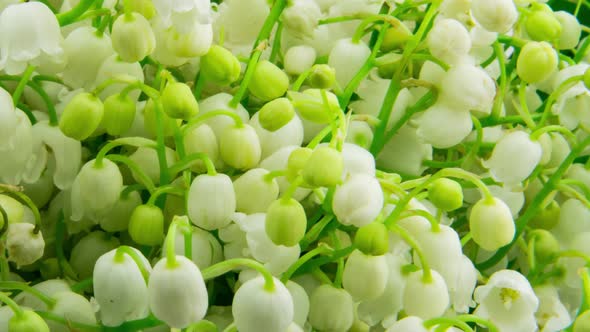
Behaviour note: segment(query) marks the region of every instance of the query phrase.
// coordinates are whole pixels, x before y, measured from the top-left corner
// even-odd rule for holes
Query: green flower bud
[[[156,206],[144,204],[136,207],[131,216],[129,224],[128,231],[132,239],[138,244],[152,246],[158,245],[162,243],[164,236],[164,216],[162,210]]]
[[[61,116],[59,123],[59,127],[64,134],[69,137],[80,141],[86,139],[98,128],[102,120],[104,112],[104,105],[100,99],[90,93],[84,92],[73,97],[71,101],[66,106]]]
[[[230,126],[224,130],[219,140],[220,155],[222,159],[227,165],[240,170],[245,170],[253,168],[259,163],[261,156],[261,147],[260,142],[255,130],[250,125],[244,124],[240,127],[234,126]]]
[[[529,42],[522,48],[517,60],[517,73],[520,78],[528,83],[536,83],[546,80],[557,69],[558,59],[556,51],[546,42]]]
[[[288,94],[289,99],[292,101],[293,105],[302,117],[306,120],[322,124],[328,124],[333,120],[336,112],[339,112],[340,108],[337,97],[333,93],[326,91],[325,92],[327,96],[328,104],[327,106],[322,97],[322,93],[320,89],[307,89],[303,93],[290,91]]]
[[[386,254],[389,249],[389,237],[387,227],[383,224],[379,222],[374,222],[367,225],[360,227],[357,232],[354,239],[354,243],[357,249],[358,249],[365,254],[377,256]]]
[[[202,75],[208,80],[220,85],[226,86],[238,80],[241,70],[241,66],[239,61],[236,56],[222,46],[214,45],[209,49],[208,53],[201,57],[200,64],[200,75]]]
[[[589,68],[584,72],[583,79],[584,84],[587,89],[590,89],[590,68]]]
[[[534,241],[534,253],[537,261],[544,263],[549,263],[556,258],[559,251],[560,251],[560,247],[559,243],[555,237],[552,233],[546,230],[541,229],[537,229],[530,233],[530,241]]]
[[[383,41],[381,45],[380,50],[386,53],[395,49],[398,49],[404,46],[408,40],[412,37],[412,32],[407,28],[405,24],[400,24],[388,28],[385,34]]]
[[[336,80],[336,74],[334,68],[326,64],[317,64],[311,67],[311,71],[308,77],[308,81],[309,85],[313,88],[324,89],[329,89],[333,87]]]
[[[33,311],[25,310],[22,315],[16,314],[9,319],[8,324],[8,332],[50,332],[49,328],[46,322],[38,314]]]
[[[343,170],[343,159],[341,153],[337,150],[328,146],[321,146],[314,150],[309,159],[302,172],[304,181],[309,184],[316,187],[329,187],[337,185],[341,181]]]
[[[134,101],[127,95],[123,96],[119,92],[106,98],[104,102],[104,115],[102,121],[102,125],[106,130],[109,135],[118,136],[128,131],[133,124],[136,113],[136,106]]]
[[[150,24],[145,17],[138,13],[134,12],[129,15],[125,14],[118,17],[113,24],[111,35],[111,39],[113,47],[122,60],[132,63],[139,61],[149,55],[154,51],[156,44],[155,36]]]
[[[190,88],[187,84],[179,82],[169,82],[161,93],[161,100],[164,112],[171,118],[178,119],[189,119],[197,114],[199,110],[198,104]]]
[[[24,206],[20,202],[13,198],[9,196],[0,194],[0,205],[5,211],[7,215],[9,223],[18,223],[22,221],[24,216]],[[2,214],[0,214],[0,228],[2,228],[5,222],[3,218]]]
[[[525,21],[525,27],[526,31],[531,38],[536,41],[552,41],[558,39],[561,33],[561,25],[551,9],[547,5],[533,4],[533,10]]]
[[[322,331],[347,331],[353,325],[354,317],[354,303],[351,295],[346,290],[333,287],[332,285],[325,284],[316,288],[312,293],[310,299],[310,310],[308,319],[313,328]]]
[[[195,153],[205,153],[213,162],[217,167],[220,163],[219,156],[219,149],[217,137],[216,137],[214,132],[208,124],[202,124],[185,132],[184,141],[185,151],[187,155]],[[199,159],[191,168],[192,171],[198,173],[202,173],[206,172],[205,164]]]
[[[148,20],[155,16],[156,12],[156,10],[151,0],[130,0],[126,6],[128,5],[131,12],[137,12],[143,16]]]
[[[457,182],[453,180],[445,178],[441,178],[434,181],[428,189],[428,198],[436,207],[446,212],[455,210],[461,207],[463,203],[463,193],[461,185]]]
[[[277,98],[265,104],[259,111],[259,122],[262,127],[267,130],[273,132],[281,128],[285,125],[291,121],[295,114],[294,108],[292,104],[289,99],[285,98]]]
[[[77,273],[78,277],[84,279],[92,277],[94,268],[97,260],[104,254],[116,248],[120,245],[118,238],[102,231],[93,231],[84,237],[72,248],[69,262],[73,270]]]
[[[549,230],[551,229],[558,223],[561,210],[560,206],[557,202],[553,201],[544,209],[540,209],[530,221],[529,224],[531,227],[544,229]]]
[[[265,225],[266,233],[274,244],[290,247],[298,244],[305,234],[307,223],[305,211],[301,204],[296,200],[292,198],[280,198],[272,203],[269,207],[266,214]]]
[[[288,75],[275,65],[267,60],[263,60],[257,64],[253,75],[248,87],[251,94],[262,101],[268,101],[283,96],[286,92],[289,86],[289,80]]]
[[[590,331],[590,310],[586,310],[578,316],[574,322],[573,327],[573,332],[585,332]]]
[[[473,205],[469,218],[469,225],[474,242],[487,251],[494,251],[510,243],[514,237],[515,231],[515,227],[511,212],[508,206],[500,199],[494,197],[491,199],[483,198]]]
[[[145,130],[153,136],[156,136],[157,131],[156,110],[153,100],[149,99],[146,104],[144,108],[144,124]],[[180,120],[172,118],[165,112],[161,112],[161,121],[163,122],[164,130],[164,136],[170,137],[174,135],[175,129],[179,124]]]
[[[289,181],[293,181],[299,174],[303,169],[307,163],[313,152],[313,150],[309,148],[304,147],[300,147],[293,150],[289,156],[287,164],[287,177]]]

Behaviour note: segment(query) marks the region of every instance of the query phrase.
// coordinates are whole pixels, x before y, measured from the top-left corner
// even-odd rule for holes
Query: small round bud
[[[308,161],[302,171],[304,181],[308,184],[315,187],[329,187],[334,186],[340,183],[343,171],[343,159],[341,153],[337,150],[328,146],[322,146],[315,149],[310,156]]]
[[[518,12],[513,0],[497,0],[493,1],[485,0],[473,0],[471,3],[471,11],[473,16],[482,27],[489,31],[503,33],[509,31],[518,20]]]
[[[126,14],[118,17],[113,24],[111,38],[114,49],[124,61],[132,63],[139,61],[149,55],[154,51],[156,44],[155,36],[150,24],[146,18],[140,14],[135,12],[128,15]]]
[[[295,114],[294,108],[290,100],[282,97],[273,100],[265,104],[259,111],[259,117],[258,117],[260,125],[265,129],[269,131],[274,132],[281,128],[285,125],[291,121]]]
[[[309,148],[304,147],[300,147],[293,150],[290,154],[287,163],[287,178],[291,181],[295,179],[300,173],[304,168],[313,152],[313,150]]]
[[[179,82],[169,82],[161,93],[161,100],[164,112],[170,117],[176,119],[189,119],[197,114],[199,110],[198,104],[190,88],[187,84]]]
[[[508,206],[501,200],[495,197],[491,199],[483,198],[473,205],[469,218],[469,223],[474,242],[487,251],[494,251],[510,243],[514,237],[515,231],[515,227],[511,212]]]
[[[558,223],[561,210],[560,206],[556,201],[552,201],[546,208],[540,209],[530,221],[529,224],[531,227],[544,229],[549,230],[551,229]]]
[[[288,95],[294,106],[303,119],[316,123],[323,124],[328,124],[334,119],[335,113],[340,111],[340,108],[337,97],[332,93],[324,90],[316,89],[306,89],[303,93],[290,91]],[[323,91],[327,97],[327,105],[322,96]]]
[[[149,20],[150,19],[156,15],[156,10],[151,0],[131,0],[128,2],[129,10],[132,12],[136,12],[140,14]]]
[[[406,43],[412,36],[412,32],[407,28],[405,24],[400,24],[395,26],[389,27],[386,32],[380,49],[384,52],[387,52],[403,47]]]
[[[552,11],[548,6],[539,4],[533,4],[533,9],[525,21],[525,28],[528,35],[535,41],[553,41],[559,38],[561,31],[561,24]]]
[[[316,52],[314,48],[310,46],[306,45],[298,45],[292,47],[288,49],[284,56],[283,62],[285,71],[292,75],[299,75],[303,73],[307,70],[312,67],[315,62],[316,58]]]
[[[436,207],[446,212],[455,210],[461,207],[463,203],[463,193],[461,185],[457,182],[453,180],[445,178],[441,178],[434,181],[428,189],[428,198]]]
[[[224,130],[219,138],[219,145],[220,155],[222,159],[227,165],[240,170],[246,170],[255,167],[260,161],[262,151],[259,139],[254,128],[248,124],[244,124],[239,127],[234,125],[229,127]]]
[[[551,45],[546,42],[529,42],[522,48],[517,60],[517,73],[520,78],[528,83],[536,83],[546,80],[557,69],[558,59],[557,54]]]
[[[318,64],[313,66],[307,80],[309,84],[312,88],[325,89],[329,89],[333,87],[336,80],[336,76],[335,69],[330,66],[326,64]]]
[[[534,241],[534,252],[536,259],[540,262],[545,263],[549,263],[556,258],[558,253],[559,253],[560,247],[559,243],[555,237],[552,233],[546,230],[540,229],[536,229],[530,233],[530,241]]]
[[[50,332],[49,328],[46,322],[38,314],[33,311],[28,310],[24,310],[23,314],[21,315],[16,314],[9,319],[8,324],[8,332]]]
[[[164,235],[164,216],[162,210],[155,205],[141,205],[135,208],[131,216],[129,224],[128,231],[132,239],[138,244],[152,246],[158,245],[162,243]]]
[[[9,196],[0,194],[0,205],[5,211],[7,215],[9,223],[18,223],[22,221],[24,214],[24,206],[20,202],[13,198]],[[0,214],[0,228],[3,227],[5,221],[3,218],[2,214]]]
[[[152,99],[149,99],[146,103],[144,109],[144,126],[146,131],[153,136],[156,136],[157,133],[158,123],[156,115],[156,108],[154,103]],[[164,111],[160,108],[160,120],[163,124],[164,130],[164,136],[174,136],[175,128],[179,126],[179,122],[182,121],[171,117]]]
[[[385,225],[379,222],[374,222],[359,228],[355,236],[354,241],[355,247],[365,254],[378,256],[379,255],[383,255],[389,251],[389,236],[388,231]]]
[[[219,85],[226,86],[238,80],[241,70],[241,66],[239,60],[227,49],[217,45],[213,45],[209,50],[208,53],[201,57],[200,64],[200,75],[204,76],[206,80],[211,81]]]
[[[275,65],[267,60],[262,60],[256,66],[252,79],[248,85],[248,89],[253,96],[263,101],[268,101],[283,96],[286,92],[289,86],[289,78],[285,72]]]
[[[128,131],[133,124],[136,113],[136,106],[134,101],[127,95],[123,96],[119,92],[106,98],[104,102],[104,115],[102,121],[102,125],[108,134],[115,136],[120,135]]]
[[[102,120],[104,113],[104,106],[101,100],[97,97],[90,93],[84,92],[73,97],[71,101],[66,106],[61,116],[59,123],[59,127],[64,134],[69,137],[80,141],[89,137],[99,126]]]
[[[35,225],[27,223],[9,223],[6,238],[6,248],[8,252],[8,260],[16,263],[17,267],[28,265],[33,263],[42,257],[45,249],[45,243],[41,231],[35,233],[34,231]]]
[[[322,331],[346,331],[352,326],[354,319],[354,303],[351,295],[346,290],[336,288],[329,284],[325,284],[316,288],[311,295],[310,302],[309,323],[316,329]]]
[[[587,310],[582,313],[578,315],[578,316],[575,320],[573,326],[573,332],[585,332],[590,331],[590,310]]]
[[[266,233],[275,245],[283,245],[287,247],[296,246],[306,233],[307,221],[305,211],[301,204],[296,200],[292,198],[280,198],[272,203],[269,207],[266,214],[265,225]]]

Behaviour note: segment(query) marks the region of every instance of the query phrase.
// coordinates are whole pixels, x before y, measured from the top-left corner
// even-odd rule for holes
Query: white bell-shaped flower
[[[442,79],[440,89],[439,100],[443,101],[448,105],[452,105],[456,110],[476,111],[487,115],[491,112],[496,91],[495,81],[482,69],[470,64],[460,64],[448,70]]]
[[[468,54],[471,47],[471,39],[468,31],[461,23],[453,19],[448,18],[437,20],[428,34],[428,46],[432,55],[451,65],[459,63]]]
[[[235,294],[232,303],[232,313],[238,330],[244,332],[271,331],[285,331],[293,321],[294,311],[293,300],[287,288],[278,279],[273,278],[274,284],[274,288],[271,290],[265,288],[265,280],[261,275],[244,283]]]
[[[299,117],[296,113],[290,121],[279,129],[273,132],[267,130],[262,127],[259,121],[259,114],[257,111],[250,120],[249,123],[255,130],[260,142],[261,148],[261,158],[263,159],[270,155],[279,149],[285,146],[296,145],[301,145],[304,137],[304,132],[303,125]]]
[[[209,125],[205,124],[202,124],[185,131],[184,139],[184,143],[186,155],[189,155],[195,153],[204,153],[209,157],[216,167],[223,165],[219,156],[219,147],[217,137]],[[199,159],[191,168],[192,171],[198,173],[202,173],[206,172],[205,164]]]
[[[208,296],[206,287],[203,278],[199,269],[192,261],[183,256],[176,256],[176,264],[171,265],[167,258],[161,259],[154,267],[149,279],[148,286],[148,297],[151,312],[160,320],[161,320],[171,327],[178,328],[185,328],[190,324],[202,320],[207,311],[208,305]]]
[[[555,332],[562,331],[572,323],[572,319],[568,310],[564,304],[560,299],[557,288],[552,285],[543,285],[534,288],[534,291],[539,300],[539,307],[535,315],[541,332]]]
[[[39,70],[54,73],[60,71],[65,64],[63,45],[63,38],[61,34],[60,27],[56,17],[46,5],[40,2],[26,2],[9,6],[0,13],[0,68],[10,75],[18,75],[24,72],[28,65],[40,66]]]
[[[199,101],[199,111],[201,115],[203,115],[209,112],[217,110],[222,110],[234,112],[245,122],[249,122],[249,112],[240,104],[235,108],[233,108],[228,105],[233,96],[226,93],[219,93]],[[218,140],[220,138],[222,133],[230,126],[235,124],[233,119],[228,116],[222,115],[218,115],[204,121],[205,124],[209,125],[214,132]]]
[[[322,331],[347,331],[352,325],[354,321],[354,303],[351,295],[346,290],[336,288],[329,284],[325,284],[316,288],[311,295],[310,302],[310,307],[309,322],[313,328]]]
[[[355,43],[350,38],[346,38],[337,41],[330,53],[328,60],[328,65],[335,69],[336,73],[336,79],[340,87],[344,88],[348,84],[363,65],[369,56],[371,52],[370,48],[362,41]]]
[[[136,79],[143,83],[145,78],[143,70],[141,66],[138,62],[131,63],[123,61],[118,55],[114,54],[105,59],[100,66],[96,76],[95,87],[105,82],[105,81],[121,75]],[[129,84],[121,83],[114,83],[116,84],[111,84],[102,91],[99,96],[103,100],[110,96],[123,90]],[[135,101],[139,98],[141,91],[135,91],[130,92],[128,95]]]
[[[256,168],[249,170],[233,182],[234,189],[236,194],[236,210],[247,214],[258,213],[262,213],[266,212],[271,203],[278,198],[279,192],[279,185],[275,178],[267,179],[266,177],[269,173],[268,171],[262,168]]]
[[[532,141],[527,133],[523,131],[518,130],[506,134],[495,146],[489,159],[484,161],[483,165],[488,168],[494,179],[509,185],[514,185],[520,183],[528,177],[539,163],[541,159],[543,151],[540,143],[536,141]]]
[[[433,149],[431,144],[425,143],[423,139],[418,134],[418,130],[410,125],[405,125],[386,143],[383,149],[377,157],[377,166],[381,168],[415,176],[421,176],[423,172],[427,167],[423,165],[423,160],[432,160]]]
[[[226,226],[231,222],[231,218],[236,209],[236,198],[233,184],[229,176],[222,174],[210,175],[205,174],[195,177],[189,190],[187,200],[187,213],[193,224],[207,230],[212,230],[221,228]]]
[[[228,48],[233,54],[248,56],[251,51],[252,45],[255,41],[270,11],[270,6],[266,0],[228,0],[221,3],[218,7],[218,15],[214,21],[215,35],[219,37],[219,32],[223,29],[225,36],[225,40],[224,47]]]
[[[475,301],[479,304],[473,314],[483,318],[488,319],[498,327],[500,331],[512,332],[523,331],[535,331],[537,326],[535,317],[535,313],[539,305],[539,300],[536,296],[528,280],[521,274],[513,270],[501,270],[491,275],[487,284],[477,287],[474,293]]]
[[[572,239],[578,234],[590,231],[590,209],[585,204],[578,200],[573,198],[570,198],[561,204],[557,224],[550,230],[564,248],[569,248],[572,243]]]
[[[156,185],[160,184],[160,165],[157,152],[155,149],[146,147],[139,147],[136,151],[129,156],[130,159],[138,165],[138,166],[151,180]],[[168,167],[169,166],[173,165],[177,159],[176,153],[173,149],[166,147],[165,150],[165,154]],[[135,172],[131,171],[133,177],[135,181],[140,182],[140,178]]]
[[[498,0],[494,1],[482,0],[473,0],[471,3],[471,12],[476,21],[486,29],[493,32],[504,33],[508,32],[516,22],[518,18],[518,12],[513,0]]]
[[[455,280],[455,289],[449,289],[452,306],[455,311],[461,313],[468,313],[470,308],[474,307],[475,303],[473,300],[473,292],[477,284],[478,272],[470,258],[464,255],[463,255],[460,261],[456,282]]]
[[[316,53],[315,49],[310,46],[306,45],[299,45],[291,47],[287,50],[284,56],[284,68],[287,73],[293,75],[299,75],[312,67],[315,62],[316,58]]]
[[[70,284],[69,286],[68,282],[62,279],[48,279],[50,280],[45,280],[31,287],[46,295],[51,297],[55,294],[62,292],[71,291]],[[15,302],[22,306],[30,308],[34,310],[39,310],[48,311],[48,305],[42,301],[37,297],[27,292],[23,292],[14,297]]]
[[[221,245],[217,239],[209,232],[196,227],[191,227],[191,259],[200,269],[204,269],[223,260],[223,254]],[[185,255],[185,237],[181,229],[177,228],[176,230],[175,249],[175,253],[178,255]],[[164,255],[168,254],[166,248],[163,248],[162,253]]]
[[[559,42],[557,48],[561,50],[567,49],[571,49],[575,48],[578,44],[580,39],[581,33],[581,26],[578,20],[575,16],[568,12],[563,10],[554,12],[553,14],[561,24],[561,32],[558,40]]]
[[[128,254],[120,253],[116,253],[118,249],[114,249],[103,255],[96,262],[93,273],[93,281],[94,297],[100,307],[99,315],[102,324],[108,326],[117,326],[126,321],[145,318],[149,313],[147,286],[140,269],[132,258]],[[144,269],[150,271],[151,267],[145,258]],[[136,251],[137,255],[143,257],[139,251]]]
[[[457,145],[468,136],[472,129],[473,125],[470,113],[462,109],[455,108],[449,104],[441,102],[437,102],[422,113],[417,121],[418,127],[417,133],[426,143],[430,144],[434,147],[442,149],[451,147]]]
[[[373,156],[370,152],[363,148],[362,148],[355,144],[348,143],[344,143],[342,148],[343,170],[343,179],[350,175],[362,173],[362,174],[366,174],[371,176],[375,176],[376,171],[375,164],[375,160]]]
[[[291,296],[293,302],[294,312],[293,318],[293,322],[302,327],[306,325],[307,319],[309,313],[310,303],[309,297],[305,289],[297,283],[291,280],[289,280],[285,285],[289,292]]]
[[[88,299],[81,295],[70,291],[68,291],[55,293],[52,297],[56,300],[56,304],[49,310],[49,312],[59,317],[84,324],[95,325],[97,322],[94,309]],[[67,332],[71,331],[69,325],[58,322],[56,321],[46,320],[51,332]]]
[[[27,167],[30,161],[34,161],[35,156],[33,153],[39,150],[33,150],[33,144],[40,145],[39,137],[34,137],[30,121],[22,111],[10,107],[6,110],[9,112],[12,111],[16,122],[15,127],[7,130],[11,135],[4,143],[0,143],[0,153],[2,153],[4,159],[0,166],[0,180],[6,183],[16,185],[20,184],[22,180],[27,177]],[[10,125],[12,116],[2,117],[7,119],[7,123]]]
[[[414,316],[408,316],[403,318],[396,322],[387,329],[386,332],[428,332],[430,331],[423,326],[424,321],[420,317]]]
[[[181,33],[187,33],[192,27],[193,22],[198,22],[202,24],[208,24],[211,20],[211,4],[209,0],[154,0],[153,3],[159,16],[164,23],[166,27],[174,26],[175,29]]]
[[[359,227],[366,225],[372,222],[380,213],[384,203],[383,192],[379,183],[375,177],[364,174],[354,174],[341,185],[336,188],[332,204],[332,208],[340,223],[347,225],[352,225]]]
[[[313,0],[298,0],[300,1],[295,1],[285,8],[282,14],[281,19],[286,29],[290,30],[290,33],[295,36],[308,37],[313,37],[315,29],[316,29],[322,16],[321,10],[318,4]]]
[[[16,263],[17,267],[32,264],[43,256],[45,244],[41,231],[35,232],[34,233],[35,225],[23,222],[21,223],[9,223],[6,238],[6,248],[8,252],[8,260]]]
[[[135,13],[121,15],[113,23],[111,35],[113,48],[124,61],[131,62],[139,61],[152,53],[156,46],[156,42],[154,33],[147,19],[141,14],[134,12]]]
[[[431,270],[431,280],[424,280],[423,269],[410,274],[407,278],[406,285],[404,289],[403,300],[403,308],[408,315],[417,316],[423,319],[428,319],[440,316],[446,311],[449,306],[449,295],[446,283],[442,276],[434,270]]]
[[[0,150],[4,151],[9,149],[11,150],[14,148],[13,137],[17,127],[18,119],[13,105],[12,96],[7,91],[0,87]]]
[[[386,256],[376,256],[366,255],[358,250],[354,250],[350,255],[345,263],[342,282],[343,282],[343,288],[349,292],[356,301],[370,300],[379,297],[384,291],[387,285],[388,279],[388,266]]]

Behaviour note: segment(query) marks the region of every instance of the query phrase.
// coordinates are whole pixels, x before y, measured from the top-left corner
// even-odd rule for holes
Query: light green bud
[[[217,137],[216,137],[214,132],[208,124],[202,124],[185,132],[184,139],[185,152],[188,155],[195,153],[205,153],[213,162],[216,166],[220,163],[219,156],[219,149]],[[197,160],[191,168],[192,171],[198,173],[202,173],[206,172],[206,167],[202,160]]]
[[[301,116],[306,120],[322,124],[328,124],[334,119],[335,113],[340,111],[340,107],[338,102],[338,98],[332,92],[324,91],[327,96],[327,105],[322,96],[322,90],[318,89],[306,89],[303,93],[290,91],[288,95],[294,106]]]
[[[25,310],[22,315],[16,314],[9,319],[8,324],[8,332],[50,332],[49,328],[46,322],[38,314],[33,311]]]
[[[253,168],[259,163],[261,156],[261,147],[260,142],[255,130],[249,124],[244,124],[240,127],[234,126],[230,126],[223,131],[219,141],[220,156],[227,165],[240,170],[245,170]]]
[[[326,64],[317,64],[311,67],[311,71],[308,77],[308,81],[309,85],[313,88],[324,89],[329,89],[333,87],[336,80],[336,74],[334,68]]]
[[[157,132],[156,109],[155,105],[152,99],[149,99],[146,104],[144,108],[144,126],[146,131],[152,135],[156,137]],[[164,132],[164,136],[169,137],[174,135],[175,128],[179,126],[179,122],[182,121],[170,117],[165,111],[161,111],[161,121],[163,122]]]
[[[169,82],[161,93],[161,100],[164,112],[171,118],[178,119],[183,119],[187,120],[194,116],[198,113],[199,109],[197,101],[188,85],[180,82]]]
[[[529,42],[522,48],[517,60],[517,73],[520,78],[528,83],[535,83],[543,81],[549,78],[552,73],[557,70],[558,60],[557,53],[549,43],[545,42]]]
[[[552,201],[546,208],[540,209],[530,221],[529,224],[531,227],[544,229],[549,230],[551,229],[558,223],[561,210],[560,206],[556,201]]]
[[[358,249],[365,254],[377,256],[386,254],[389,249],[389,236],[387,228],[385,225],[379,222],[374,222],[367,225],[360,227],[357,232],[354,239],[354,243],[357,249]]]
[[[151,0],[131,0],[124,6],[129,6],[129,10],[132,12],[137,12],[143,16],[148,20],[155,16],[156,12],[156,10]]]
[[[267,130],[273,132],[281,128],[285,125],[291,121],[295,114],[294,108],[292,104],[289,99],[281,97],[273,100],[265,104],[259,111],[259,122],[262,127]]]
[[[346,331],[353,326],[354,318],[354,303],[351,295],[346,290],[336,288],[329,284],[325,284],[316,288],[311,295],[310,300],[310,310],[308,319],[313,328],[322,331]]]
[[[24,216],[24,206],[20,202],[13,198],[9,196],[0,194],[0,205],[5,211],[7,215],[9,223],[18,223],[22,221]],[[0,228],[2,228],[4,224],[5,220],[3,218],[2,214],[0,214]]]
[[[68,137],[81,141],[89,137],[99,126],[102,120],[104,113],[104,106],[101,100],[97,97],[90,93],[84,92],[73,97],[71,101],[66,106],[61,116],[59,123],[60,130]]]
[[[257,64],[253,75],[248,87],[251,94],[262,101],[268,101],[283,96],[286,92],[289,86],[289,79],[288,75],[275,65],[267,60],[263,60]]]
[[[494,197],[491,199],[483,198],[473,205],[469,218],[469,225],[474,242],[487,251],[494,251],[510,243],[514,237],[515,231],[515,227],[511,212],[508,206],[500,199]]]
[[[586,310],[577,317],[574,322],[573,327],[573,332],[585,332],[590,331],[590,310]]]
[[[386,53],[399,48],[403,47],[412,36],[412,32],[407,28],[405,24],[398,24],[398,25],[390,27],[387,30],[380,48],[381,51]]]
[[[289,247],[297,245],[306,233],[307,221],[305,211],[301,204],[296,200],[292,198],[280,198],[272,203],[267,210],[265,222],[265,229],[267,234],[274,244],[279,245],[283,245]]]
[[[238,80],[241,70],[241,66],[239,61],[236,56],[224,47],[218,45],[214,45],[209,49],[208,53],[201,57],[200,64],[200,75],[203,75],[206,79],[222,86],[226,86]]]
[[[289,181],[293,181],[300,173],[303,169],[307,163],[313,152],[313,150],[309,148],[304,147],[300,147],[293,150],[289,156],[287,164],[287,177]]]
[[[446,212],[455,210],[461,207],[463,203],[463,193],[461,185],[457,182],[453,180],[445,178],[441,178],[434,181],[428,189],[428,198],[436,207]]]
[[[129,15],[125,14],[118,17],[113,24],[111,38],[113,48],[119,55],[121,59],[127,62],[133,63],[141,60],[152,53],[155,49],[156,43],[155,35],[148,20],[139,13],[135,12]]]
[[[328,146],[322,146],[315,149],[311,155],[307,163],[303,169],[302,173],[304,181],[312,186],[319,187],[329,187],[334,186],[341,182],[343,170],[343,161],[342,154],[337,150]]]
[[[156,206],[144,204],[136,207],[131,216],[129,224],[128,231],[132,239],[138,244],[142,245],[155,246],[162,243],[164,236],[164,216],[162,210]]]
[[[73,269],[81,279],[91,278],[92,276],[95,264],[99,257],[108,252],[116,248],[120,245],[118,238],[102,231],[94,231],[84,237],[72,248],[69,262]]]
[[[528,16],[525,21],[525,28],[528,35],[535,41],[553,41],[559,38],[562,29],[561,24],[549,6],[538,4],[532,4],[533,11]]]
[[[536,229],[529,234],[530,238],[529,242],[530,241],[534,241],[534,251],[537,261],[544,263],[549,263],[555,259],[560,250],[560,246],[558,241],[552,233],[546,230],[540,229]]]
[[[128,131],[133,124],[136,113],[136,106],[134,101],[127,95],[123,96],[119,92],[106,98],[104,102],[104,115],[102,121],[102,125],[108,134],[115,136],[120,135]]]

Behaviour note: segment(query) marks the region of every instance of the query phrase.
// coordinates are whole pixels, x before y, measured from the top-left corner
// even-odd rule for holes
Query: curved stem
[[[570,88],[575,84],[582,80],[583,80],[583,75],[577,75],[569,78],[562,82],[549,96],[545,102],[545,105],[543,110],[541,119],[537,125],[537,128],[540,128],[544,126],[551,112],[551,108],[553,104],[559,96]]]
[[[422,217],[428,220],[431,225],[431,231],[435,233],[440,232],[440,226],[438,220],[432,215],[427,211],[418,209],[413,209],[415,210],[407,210],[403,212],[400,216],[402,219],[407,217],[416,216]]]
[[[102,166],[102,159],[104,159],[107,153],[114,148],[120,146],[124,145],[128,145],[136,147],[144,147],[156,149],[156,143],[152,140],[141,137],[125,137],[123,138],[119,138],[111,141],[101,148],[98,153],[95,159],[95,164],[98,168]]]
[[[183,189],[173,185],[165,185],[167,186],[162,186],[157,188],[151,195],[147,203],[149,205],[154,205],[158,198],[160,196],[164,194],[173,194],[181,197],[185,195],[185,191]]]
[[[138,179],[141,184],[152,194],[156,189],[155,185],[151,179],[141,168],[138,164],[127,156],[115,154],[112,154],[105,157],[114,162],[121,163],[127,166],[135,175]]]
[[[0,292],[0,301],[6,304],[13,311],[16,316],[21,317],[24,315],[24,310],[12,299],[7,295],[4,293]]]
[[[332,127],[331,126],[327,126],[321,130],[308,144],[307,147],[311,149],[314,149],[317,145],[321,143],[321,142],[327,135],[331,133],[332,129]]]
[[[26,86],[34,71],[36,67],[29,64],[23,73],[14,92],[12,96],[14,106],[18,105],[18,104]]]
[[[571,132],[571,131],[564,127],[559,125],[547,125],[549,126],[539,127],[532,132],[530,136],[530,139],[534,141],[538,140],[540,136],[544,134],[544,133],[557,132],[564,134],[567,138],[570,143],[575,144],[577,140],[577,139],[576,135]]]
[[[504,94],[506,89],[507,83],[506,61],[503,47],[499,41],[495,41],[492,46],[500,67],[500,82],[495,98],[493,107],[492,112],[490,116],[495,119],[500,117],[500,114],[502,110],[502,106],[504,99]]]
[[[265,290],[270,291],[274,290],[274,281],[272,275],[266,269],[263,265],[258,262],[251,259],[243,258],[236,258],[232,259],[229,259],[219,263],[213,265],[201,271],[203,276],[204,280],[212,279],[216,277],[224,274],[230,271],[242,266],[253,269],[259,272],[264,277],[265,281]]]
[[[314,224],[304,236],[300,243],[302,250],[308,247],[309,245],[317,240],[317,238],[323,230],[335,217],[331,214],[327,214],[322,217],[318,222]]]
[[[45,320],[49,320],[54,321],[66,326],[70,326],[71,328],[80,329],[84,331],[93,331],[100,332],[104,331],[102,326],[96,325],[87,324],[71,321],[62,316],[50,312],[42,311],[34,311]]]
[[[13,290],[18,290],[26,292],[32,294],[44,303],[50,309],[54,307],[56,303],[56,300],[47,295],[40,291],[22,282],[10,281],[0,281],[0,289]]]
[[[526,91],[527,85],[525,81],[521,81],[518,91],[518,95],[519,99],[520,107],[516,107],[516,109],[526,124],[528,128],[532,130],[536,127],[536,124],[533,120],[529,111],[529,110],[526,98]]]
[[[419,258],[423,271],[423,282],[432,282],[432,274],[430,268],[423,251],[417,241],[403,228],[397,224],[393,224],[387,228],[396,233],[415,251]]]
[[[37,207],[34,203],[28,196],[23,193],[19,191],[7,191],[3,193],[16,199],[22,204],[26,205],[32,212],[34,216],[35,223],[35,227],[32,234],[38,234],[40,230],[41,226],[41,217],[39,211]]]
[[[450,317],[438,317],[436,318],[429,319],[425,321],[424,320],[423,326],[427,328],[427,329],[431,328],[436,325],[440,325],[443,324],[447,325],[456,326],[460,328],[462,330],[466,332],[473,332],[474,330],[466,323],[456,318]]]
[[[473,322],[478,324],[487,328],[489,332],[500,332],[499,328],[497,327],[490,321],[474,315],[470,314],[462,314],[464,315],[459,315],[454,318],[465,322]]]
[[[55,15],[61,27],[74,23],[81,15],[82,15],[94,4],[95,0],[81,0],[78,4],[70,10],[66,12]]]
[[[231,118],[234,122],[237,128],[243,127],[243,121],[240,116],[236,113],[232,111],[221,109],[217,109],[219,110],[214,110],[197,116],[190,120],[186,125],[182,127],[182,133],[185,133],[190,130],[196,126],[200,125],[202,122],[214,117],[219,116],[227,116]]]
[[[148,282],[149,278],[149,274],[147,270],[144,265],[144,262],[139,255],[140,254],[131,247],[123,245],[118,248],[115,254],[115,260],[120,260],[124,259],[122,255],[128,255],[132,259],[139,269],[146,283]]]
[[[282,283],[286,283],[297,270],[305,263],[311,259],[316,256],[325,254],[334,251],[330,247],[323,243],[320,243],[316,248],[308,252],[302,256],[284,272],[281,278]]]
[[[169,169],[169,174],[176,174],[186,169],[191,167],[199,161],[202,161],[205,165],[207,170],[207,174],[213,176],[217,174],[215,167],[212,161],[206,153],[194,153],[185,157],[184,159],[173,165]]]

